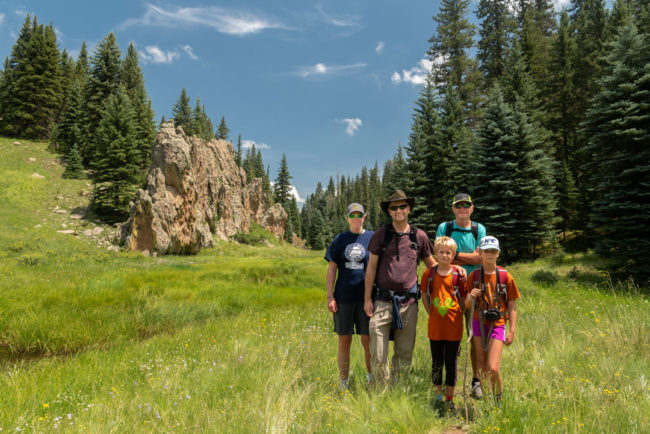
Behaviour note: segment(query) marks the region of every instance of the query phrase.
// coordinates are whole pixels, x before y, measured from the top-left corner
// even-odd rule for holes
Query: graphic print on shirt
[[[432,302],[433,306],[437,308],[438,311],[441,316],[445,316],[449,309],[453,307],[454,307],[454,302],[452,298],[446,298],[444,305],[442,305],[440,299],[437,297],[435,297]]]
[[[349,269],[364,269],[364,261],[366,254],[366,248],[362,244],[358,243],[352,243],[347,245],[344,254],[347,261],[344,266]]]

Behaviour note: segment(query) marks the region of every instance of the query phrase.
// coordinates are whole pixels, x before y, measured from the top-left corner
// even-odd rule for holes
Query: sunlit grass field
[[[353,342],[351,391],[342,393],[338,389],[335,337],[325,298],[326,264],[321,253],[286,246],[256,247],[225,243],[195,256],[146,257],[136,253],[110,252],[83,237],[56,232],[63,226],[95,227],[95,223],[72,221],[52,209],[76,210],[87,204],[87,181],[60,180],[63,169],[41,144],[0,138],[0,326],[0,429],[4,432],[20,430],[40,432],[306,432],[648,432],[650,424],[650,332],[650,310],[647,293],[629,283],[613,283],[597,270],[600,261],[588,253],[558,255],[535,262],[509,266],[523,295],[518,304],[518,325],[514,345],[505,349],[502,364],[505,387],[503,410],[494,410],[487,401],[469,401],[470,423],[465,424],[462,394],[457,390],[458,416],[440,418],[432,408],[429,346],[426,336],[426,314],[421,307],[412,374],[385,391],[367,390],[359,340]],[[463,342],[459,366],[459,387],[462,381],[466,350]],[[30,177],[35,171],[46,178]]]

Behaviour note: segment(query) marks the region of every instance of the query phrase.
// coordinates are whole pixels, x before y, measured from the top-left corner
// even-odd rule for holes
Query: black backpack
[[[455,227],[454,228],[453,221],[447,221],[445,229],[445,236],[451,237],[452,232],[456,231],[459,232],[471,232],[473,235],[476,241],[478,241],[478,223],[474,222],[471,222],[471,229],[467,229]]]
[[[392,240],[397,234],[392,224],[385,225],[385,233],[384,240],[382,244],[380,255],[380,261],[383,256],[383,254]],[[417,227],[413,225],[410,225],[409,236],[410,243],[410,247],[417,252],[418,248],[417,237]],[[399,248],[397,251],[397,259],[399,259]]]

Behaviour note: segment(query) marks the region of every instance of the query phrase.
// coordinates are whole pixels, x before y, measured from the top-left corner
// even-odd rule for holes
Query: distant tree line
[[[325,190],[319,182],[315,192],[308,197],[302,211],[302,234],[312,248],[320,249],[344,228],[345,205],[355,200],[370,209],[368,227],[379,225],[378,201],[397,187],[418,199],[409,220],[433,236],[437,224],[450,218],[451,195],[460,191],[471,193],[477,208],[473,218],[487,225],[489,232],[502,240],[504,259],[510,261],[538,257],[545,246],[552,245],[571,231],[589,240],[597,253],[611,258],[616,272],[643,280],[650,276],[650,169],[650,14],[647,0],[616,0],[608,11],[603,0],[574,0],[557,14],[550,0],[521,0],[513,3],[499,0],[479,0],[477,9],[478,27],[467,20],[469,0],[442,0],[438,14],[432,17],[437,27],[427,54],[434,64],[415,104],[408,144],[384,165],[380,183],[363,168],[360,176],[331,179]],[[381,192],[379,200],[372,196],[372,192]]]

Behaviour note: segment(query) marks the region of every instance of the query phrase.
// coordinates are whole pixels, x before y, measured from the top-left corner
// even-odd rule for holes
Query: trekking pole
[[[468,335],[466,347],[466,357],[464,369],[463,388],[463,394],[465,413],[465,421],[467,425],[469,424],[468,415],[467,396],[466,383],[468,363],[468,359],[471,357],[471,353],[470,344],[473,337],[473,330],[471,324],[473,317],[474,307],[474,303],[472,303],[469,316],[467,322],[467,327]]]

